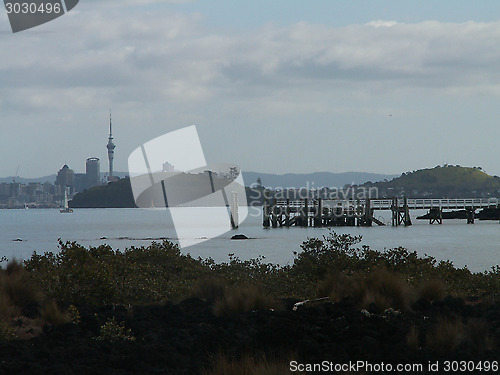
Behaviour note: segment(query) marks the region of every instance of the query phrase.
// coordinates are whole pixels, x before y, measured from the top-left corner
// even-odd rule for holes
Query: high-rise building
[[[88,188],[89,187],[87,183],[87,175],[84,173],[76,173],[74,176],[74,190],[76,193],[81,192]]]
[[[65,164],[58,172],[54,185],[58,185],[60,186],[73,188],[74,186],[74,172]]]
[[[100,181],[100,163],[99,158],[91,157],[93,158],[88,158],[86,161],[86,181],[87,187],[91,187],[94,186],[99,185]]]
[[[108,180],[111,181],[113,180],[113,164],[115,144],[113,142],[112,131],[111,110],[110,113],[109,134],[107,147],[108,153],[109,169],[109,173]]]

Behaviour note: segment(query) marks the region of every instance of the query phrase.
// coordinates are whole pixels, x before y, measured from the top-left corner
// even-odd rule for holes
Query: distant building
[[[74,175],[74,192],[79,193],[77,192],[81,192],[88,188],[87,177],[88,176],[84,173],[78,173]]]
[[[100,163],[99,158],[91,157],[93,158],[88,158],[86,161],[86,187],[90,187],[95,186],[100,184]]]
[[[54,185],[56,185],[64,187],[70,187],[72,191],[74,188],[74,174],[73,170],[68,167],[69,166],[65,164],[58,172]]]
[[[163,163],[163,172],[173,172],[175,171],[174,167],[171,163],[167,162]]]

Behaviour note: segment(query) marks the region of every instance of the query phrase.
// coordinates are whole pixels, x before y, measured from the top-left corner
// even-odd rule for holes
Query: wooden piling
[[[269,202],[267,198],[264,203],[263,210],[263,226],[264,228],[268,228],[270,227],[270,223],[269,206]]]
[[[303,227],[307,227],[308,225],[308,215],[309,217],[308,210],[309,212],[308,204],[308,200],[307,197],[304,201],[304,206],[302,207],[301,214],[301,226]]]
[[[278,219],[276,207],[277,202],[276,198],[274,198],[272,203],[271,210],[271,222],[272,228],[277,228],[278,226]]]
[[[285,225],[286,227],[290,227],[290,199],[287,199],[286,203],[285,214]]]
[[[467,213],[467,224],[474,224],[475,214],[475,209],[473,208],[468,208],[466,209]]]

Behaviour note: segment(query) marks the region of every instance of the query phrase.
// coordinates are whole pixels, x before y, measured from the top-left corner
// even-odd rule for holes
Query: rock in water
[[[236,234],[231,237],[231,240],[245,240],[249,238],[243,234]]]

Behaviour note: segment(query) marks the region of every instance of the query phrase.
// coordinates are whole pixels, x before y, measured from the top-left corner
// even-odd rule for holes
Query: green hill
[[[406,196],[414,198],[430,197],[435,198],[500,197],[500,177],[487,175],[480,167],[464,167],[458,166],[446,165],[444,166],[437,166],[431,169],[425,169],[404,173],[399,177],[392,179],[394,180],[374,183],[367,183],[362,186],[378,187],[379,197]]]

